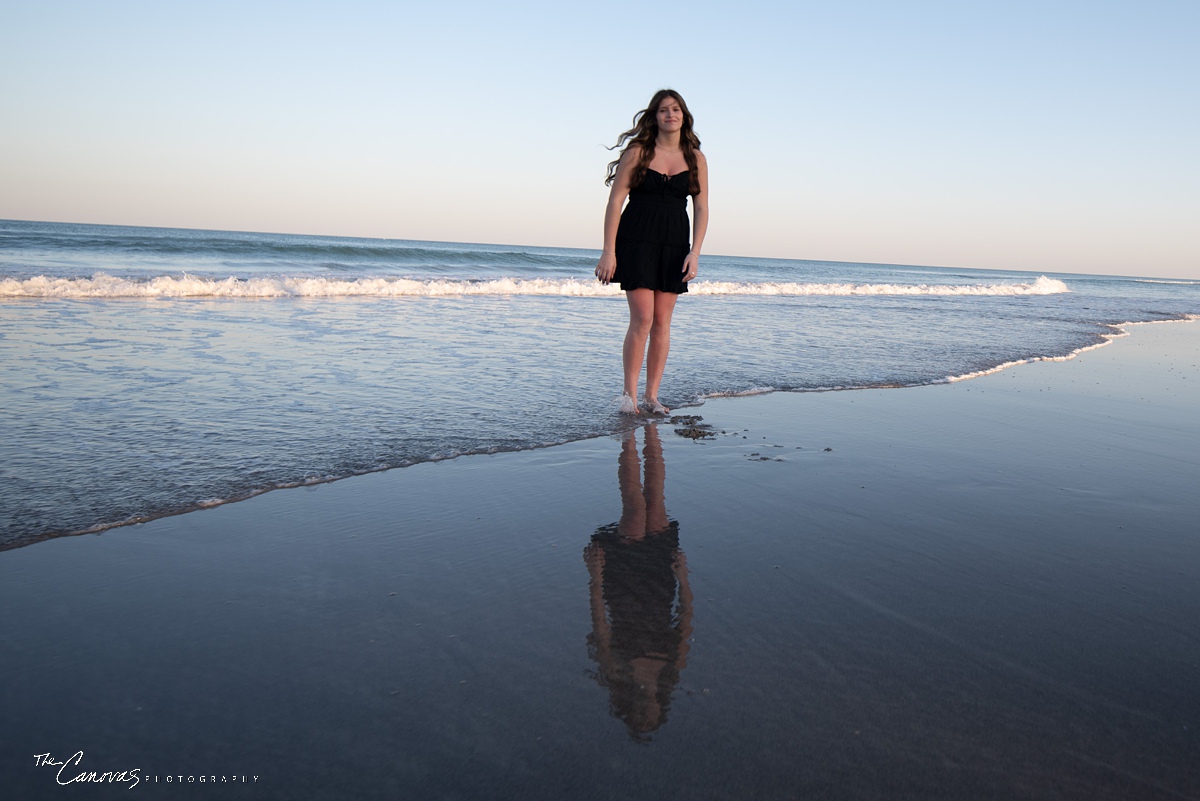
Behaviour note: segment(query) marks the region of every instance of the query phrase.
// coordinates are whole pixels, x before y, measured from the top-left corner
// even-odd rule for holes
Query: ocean
[[[597,250],[7,221],[0,221],[0,544],[3,548],[195,510],[261,493],[456,456],[533,448],[618,432],[630,423],[616,412],[621,383],[620,351],[627,315],[622,294],[592,278]],[[713,396],[914,386],[959,380],[1030,360],[1063,359],[1119,336],[1121,323],[1179,319],[1200,313],[1200,281],[749,258],[704,255],[699,279],[677,305],[662,400],[672,407],[696,407]]]

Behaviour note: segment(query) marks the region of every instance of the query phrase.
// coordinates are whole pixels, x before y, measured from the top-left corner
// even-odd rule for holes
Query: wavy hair
[[[700,149],[700,141],[693,130],[694,119],[682,97],[673,89],[662,89],[655,93],[646,108],[634,114],[632,127],[621,134],[615,145],[607,149],[619,149],[622,156],[631,144],[640,146],[640,156],[633,168],[630,185],[637,186],[641,182],[654,155],[658,133],[657,112],[663,100],[670,98],[677,101],[683,113],[683,123],[680,133],[680,144],[689,172],[689,194],[696,195],[700,190],[695,152]],[[615,179],[620,157],[609,163],[605,186],[611,186]]]

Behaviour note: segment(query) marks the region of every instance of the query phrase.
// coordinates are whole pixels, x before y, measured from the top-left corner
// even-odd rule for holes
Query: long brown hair
[[[657,112],[663,100],[670,98],[678,103],[683,113],[683,123],[680,133],[680,144],[689,172],[689,193],[695,195],[700,192],[696,154],[700,147],[700,141],[693,130],[694,119],[682,97],[673,89],[661,89],[654,95],[646,108],[634,115],[632,128],[622,133],[611,150],[619,148],[622,156],[629,145],[639,145],[641,154],[633,168],[630,185],[637,186],[641,182],[654,155],[658,133]],[[610,187],[615,179],[619,158],[608,164],[608,171],[605,185]]]

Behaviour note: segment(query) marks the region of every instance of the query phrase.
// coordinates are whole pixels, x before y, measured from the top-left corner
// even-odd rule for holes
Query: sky
[[[609,146],[659,87],[678,89],[692,110],[710,169],[710,226],[704,252],[731,255],[1200,279],[1200,4],[1197,0],[942,2],[709,2],[638,4],[554,2],[160,2],[0,1],[0,218],[590,248],[600,247]]]

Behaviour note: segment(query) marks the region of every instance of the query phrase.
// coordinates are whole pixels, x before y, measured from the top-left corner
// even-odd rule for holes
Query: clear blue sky
[[[754,2],[624,4],[453,2],[5,2],[0,6],[0,217],[10,218],[588,247],[599,246],[608,145],[658,87],[673,86],[689,101],[710,164],[712,221],[707,253],[1200,278],[1200,1],[1124,2]]]

